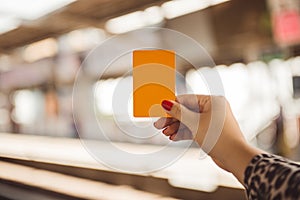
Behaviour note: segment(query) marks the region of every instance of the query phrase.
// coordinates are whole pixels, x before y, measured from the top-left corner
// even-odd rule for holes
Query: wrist
[[[230,172],[243,184],[244,177],[244,173],[246,168],[249,164],[252,158],[257,155],[262,153],[264,152],[251,146],[244,141],[243,142],[239,142],[234,145],[229,146],[232,150],[228,155],[227,153],[226,158],[223,158],[223,163],[226,169]]]

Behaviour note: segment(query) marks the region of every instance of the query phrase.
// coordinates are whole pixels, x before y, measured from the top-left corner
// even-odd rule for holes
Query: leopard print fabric
[[[300,200],[300,164],[293,162],[278,156],[267,154],[260,154],[253,158],[248,166],[245,171],[244,182],[247,194],[249,200]]]

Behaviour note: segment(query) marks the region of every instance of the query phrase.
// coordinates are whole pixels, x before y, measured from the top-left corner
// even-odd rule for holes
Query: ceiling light
[[[147,8],[145,11],[138,11],[127,14],[107,21],[106,25],[105,25],[107,30],[112,33],[117,34],[124,33],[130,31],[147,26],[157,24],[163,21],[164,17],[162,12],[161,11],[160,7],[156,6],[155,6]]]
[[[20,20],[15,19],[15,18],[3,16],[0,16],[0,34],[10,31],[18,27],[20,23]]]
[[[83,29],[79,29],[71,32],[66,35],[67,37],[68,43],[67,48],[69,47],[74,51],[78,52],[87,50],[93,48],[101,42],[106,39],[106,35],[104,31],[104,30],[96,28],[87,28]]]
[[[230,1],[231,0],[212,0],[212,1],[211,5],[215,5],[223,3]]]
[[[162,6],[162,8],[165,14],[165,17],[168,19],[172,19],[181,16],[204,9],[210,6],[219,4],[230,0],[174,0],[164,3]]]
[[[143,20],[142,19],[142,11],[138,11],[118,17],[107,21],[106,25],[105,25],[107,29],[109,32],[117,34],[126,32],[140,28],[144,26],[145,24]]]
[[[16,16],[14,17],[28,20],[32,20],[36,19],[53,11],[69,4],[75,1],[76,0],[0,0],[0,13],[1,13],[5,15]]]
[[[163,4],[162,7],[165,13],[166,18],[170,19],[178,17],[184,15],[206,8],[210,5],[208,1],[202,0],[184,0],[186,1],[180,0],[176,0],[178,1],[170,1]]]
[[[38,60],[56,55],[57,51],[57,41],[53,38],[48,38],[32,44],[28,45],[29,46],[25,48],[24,53],[24,60],[28,62],[33,62]]]
[[[161,23],[159,22],[163,21],[164,17],[163,13],[160,7],[158,6],[154,6],[147,8],[144,12],[143,11],[144,19],[147,25],[156,24]]]

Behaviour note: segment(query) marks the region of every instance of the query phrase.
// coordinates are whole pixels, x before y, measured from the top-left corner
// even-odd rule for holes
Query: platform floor
[[[22,166],[15,164],[3,162],[0,161],[0,179],[16,182],[35,187],[47,190],[52,191],[81,199],[103,199],[107,200],[126,199],[134,199],[138,197],[145,200],[150,199],[175,200],[175,198],[168,197],[164,197],[156,194],[135,189],[129,186],[122,185],[122,186],[113,185],[85,179],[48,171],[25,166]],[[32,191],[32,193],[26,193],[20,190],[16,193],[15,189],[11,189],[6,185],[2,185],[0,188],[0,193],[1,195],[5,194],[7,198],[20,199],[45,199],[45,196],[38,195]]]
[[[87,150],[79,139],[62,138],[58,138],[42,136],[24,135],[16,134],[0,133],[0,157],[12,158],[58,164],[62,165],[75,166],[93,169],[97,169],[109,171],[116,171],[96,161],[91,154],[89,154]],[[217,167],[209,157],[203,159],[199,159],[199,149],[195,148],[189,148],[181,158],[171,165],[159,171],[138,175],[145,176],[152,176],[167,179],[171,185],[175,187],[184,188],[208,192],[212,192],[220,186],[243,189],[242,185],[233,177],[233,175]],[[146,151],[154,151],[161,147],[149,145],[122,143],[117,143],[116,145],[134,152],[142,149],[146,149]],[[96,141],[97,145],[105,151],[107,146],[105,142]],[[169,155],[162,153],[161,157]],[[17,174],[11,171],[13,177]],[[2,172],[1,176],[5,176],[5,172]],[[17,175],[22,179],[22,174]],[[25,167],[24,170],[31,170]],[[35,184],[43,184],[44,182],[37,183]],[[7,165],[6,169],[11,169]],[[13,164],[11,168],[13,170]]]

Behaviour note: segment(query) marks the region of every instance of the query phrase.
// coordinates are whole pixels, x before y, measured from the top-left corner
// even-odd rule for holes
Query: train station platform
[[[87,151],[82,143],[79,139],[60,138],[41,136],[0,133],[0,149],[1,165],[0,179],[6,181],[2,184],[9,182],[17,182],[18,184],[29,185],[44,190],[49,190],[56,193],[86,199],[123,199],[121,198],[110,198],[116,195],[124,194],[129,200],[131,195],[136,196],[143,195],[147,199],[182,199],[188,197],[193,199],[220,199],[215,197],[222,197],[222,199],[241,199],[246,198],[241,184],[229,173],[217,167],[209,157],[203,159],[199,159],[199,149],[195,148],[188,149],[184,155],[177,161],[171,165],[159,171],[142,174],[137,174],[128,172],[124,172],[109,168],[97,161]],[[126,143],[117,144],[129,149],[138,151],[139,149],[144,148],[156,150],[157,146]],[[105,148],[105,142],[97,141],[99,148]]]

